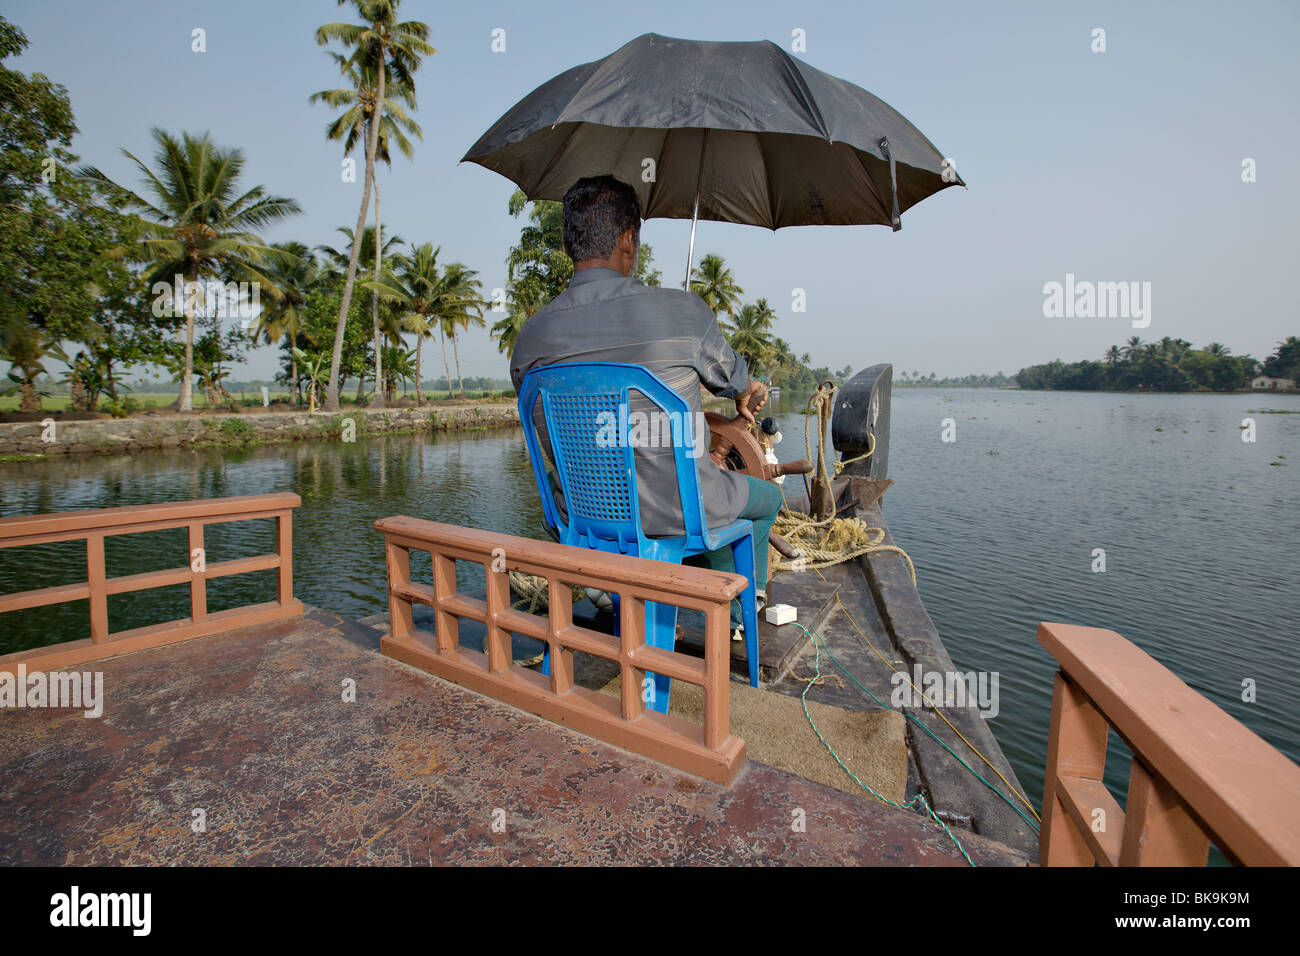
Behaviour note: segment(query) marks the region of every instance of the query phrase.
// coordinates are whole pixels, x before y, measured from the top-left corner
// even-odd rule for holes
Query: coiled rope
[[[818,520],[807,514],[790,509],[782,489],[783,506],[772,529],[800,553],[797,557],[788,559],[774,549],[769,552],[769,565],[772,570],[815,570],[843,563],[867,554],[885,552],[901,554],[907,562],[912,581],[916,583],[915,567],[909,555],[898,545],[884,543],[886,529],[869,526],[859,518],[840,518],[833,516]],[[805,447],[807,460],[812,460],[810,420],[815,411],[819,440],[830,417],[835,385],[827,380],[819,385],[808,401],[805,418]],[[850,464],[867,459],[874,453],[876,442],[872,433],[866,453],[851,458],[833,461],[836,478]],[[827,471],[825,454],[818,454],[819,479],[829,487],[831,476]]]

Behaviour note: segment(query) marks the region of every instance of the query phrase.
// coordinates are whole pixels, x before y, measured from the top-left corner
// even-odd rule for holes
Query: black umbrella
[[[637,188],[645,218],[692,218],[689,277],[696,218],[764,226],[882,224],[901,229],[900,213],[946,186],[965,184],[928,139],[898,112],[866,90],[807,65],[772,42],[704,42],[644,34],[603,59],[572,68],[540,86],[500,118],[463,157],[512,179],[531,200],[559,200],[576,179],[609,173]]]

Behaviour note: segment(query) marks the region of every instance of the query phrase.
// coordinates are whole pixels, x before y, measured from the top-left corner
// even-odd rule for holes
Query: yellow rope
[[[815,570],[846,562],[867,554],[885,552],[901,554],[907,562],[912,579],[916,583],[915,568],[910,556],[899,546],[882,544],[885,534],[885,529],[869,527],[859,518],[840,519],[833,515],[819,521],[806,514],[792,511],[785,500],[783,487],[778,483],[782,493],[783,507],[772,529],[800,552],[799,558],[786,559],[773,549],[769,554],[769,565],[772,570]],[[805,447],[807,459],[812,460],[810,419],[815,409],[819,439],[824,432],[825,422],[830,415],[835,386],[827,380],[819,385],[808,401],[805,422]],[[875,451],[875,438],[871,435],[867,453],[833,464],[836,477],[848,464],[868,458]],[[829,486],[831,478],[827,471],[824,455],[819,447],[819,476]]]
[[[868,437],[869,441],[869,447],[867,452],[861,455],[852,458],[834,461],[834,473],[837,478],[848,465],[868,458],[874,453],[876,441],[873,433],[869,433]]]

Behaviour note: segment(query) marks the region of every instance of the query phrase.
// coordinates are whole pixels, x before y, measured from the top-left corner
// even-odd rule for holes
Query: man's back
[[[511,363],[511,379],[518,390],[526,373],[535,367],[576,362],[606,362],[642,365],[684,397],[692,411],[701,412],[700,385],[721,396],[735,397],[750,383],[745,361],[728,346],[712,313],[698,296],[684,291],[648,287],[612,269],[590,268],[576,272],[568,289],[526,322],[517,339]],[[683,530],[672,448],[637,448],[637,473],[642,529],[649,536],[681,535]],[[748,489],[741,476],[718,469],[705,453],[696,461],[707,522],[713,528],[734,520],[745,505]]]

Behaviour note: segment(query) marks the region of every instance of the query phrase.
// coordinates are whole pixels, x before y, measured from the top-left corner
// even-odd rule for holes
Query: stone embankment
[[[319,439],[349,440],[384,433],[469,430],[519,425],[514,403],[495,403],[383,409],[351,409],[341,413],[273,412],[238,414],[148,415],[130,418],[64,422],[53,416],[38,422],[0,423],[0,455],[10,459],[56,455],[127,454],[146,449],[188,446],[239,445]]]

